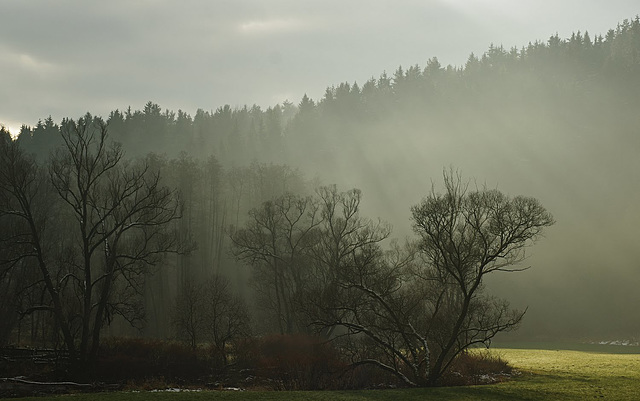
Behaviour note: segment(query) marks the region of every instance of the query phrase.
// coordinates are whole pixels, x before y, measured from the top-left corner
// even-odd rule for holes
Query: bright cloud
[[[31,55],[27,54],[19,54],[15,56],[17,61],[20,65],[23,68],[39,75],[46,75],[50,73],[55,71],[56,67],[52,64],[38,59]]]
[[[268,20],[258,20],[248,21],[240,24],[238,28],[242,33],[251,34],[260,34],[283,33],[298,31],[305,29],[310,26],[303,21],[295,19],[272,19]]]

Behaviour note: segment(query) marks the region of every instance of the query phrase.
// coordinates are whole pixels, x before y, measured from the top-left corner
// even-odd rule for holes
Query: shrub
[[[473,350],[462,353],[456,357],[447,373],[442,378],[441,384],[446,386],[469,385],[485,384],[494,383],[502,380],[511,374],[513,370],[511,366],[499,356],[488,351]]]
[[[114,338],[103,342],[100,349],[99,358],[95,367],[95,375],[97,379],[104,381],[147,380],[160,377],[172,380],[193,381],[207,375],[211,370],[206,355],[199,355],[198,350],[193,350],[183,344],[152,339],[130,338]]]
[[[306,335],[273,335],[251,340],[246,340],[239,346],[238,361],[240,367],[256,368],[256,374],[267,379],[275,389],[284,390],[312,390],[341,388],[340,378],[345,369],[346,365],[341,359],[338,351],[330,344],[317,337]]]

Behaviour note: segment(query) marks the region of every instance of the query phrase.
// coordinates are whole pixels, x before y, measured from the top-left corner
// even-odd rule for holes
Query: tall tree
[[[321,221],[318,204],[313,198],[286,194],[271,201],[264,202],[261,207],[253,209],[249,212],[250,219],[245,226],[231,235],[234,255],[240,260],[245,261],[253,270],[254,285],[258,294],[260,304],[276,323],[276,328],[281,334],[305,331],[305,325],[299,314],[300,297],[308,275],[309,261],[309,250],[313,243],[315,229]]]
[[[51,244],[61,237],[66,227],[56,224],[57,211],[52,189],[45,170],[39,166],[33,157],[25,153],[18,142],[4,136],[0,142],[0,185],[1,191],[0,220],[4,228],[2,238],[3,251],[0,260],[4,274],[20,268],[19,275],[29,277],[27,270],[30,266],[37,266],[37,280],[25,284],[25,288],[38,286],[45,289],[48,298],[27,306],[23,313],[29,314],[45,310],[53,313],[63,338],[64,343],[72,358],[77,355],[77,348],[75,343],[71,311],[65,308],[64,297],[64,288],[68,282],[53,253],[56,248]],[[52,235],[53,229],[60,229],[59,236]]]
[[[488,342],[499,332],[511,329],[519,323],[524,313],[509,310],[507,303],[488,298],[483,294],[482,285],[486,275],[497,272],[514,272],[523,270],[518,264],[525,258],[524,249],[538,239],[544,228],[554,224],[553,216],[535,198],[519,196],[511,198],[496,190],[480,189],[471,191],[456,172],[451,171],[444,174],[445,193],[441,194],[433,191],[419,204],[412,208],[414,229],[419,238],[418,245],[424,264],[418,268],[417,276],[436,284],[438,292],[437,303],[427,323],[440,326],[427,341],[431,345],[427,352],[433,352],[428,378],[429,384],[435,384],[457,355],[473,344]]]
[[[3,175],[2,184],[9,202],[16,206],[10,213],[23,220],[28,228],[23,239],[31,245],[16,258],[33,258],[37,263],[50,301],[41,305],[32,305],[33,310],[51,310],[63,335],[66,347],[72,356],[87,360],[95,356],[99,345],[101,329],[117,314],[133,324],[139,323],[143,313],[138,296],[146,269],[159,263],[165,253],[184,250],[175,233],[169,229],[170,223],[180,217],[180,207],[174,192],[160,185],[159,175],[150,171],[145,162],[132,163],[123,159],[123,152],[119,144],[108,142],[107,125],[101,120],[87,115],[76,122],[66,119],[61,128],[62,146],[55,151],[48,166],[48,177],[43,174],[44,170],[12,143],[2,148]],[[49,187],[55,195],[45,203],[40,193]],[[55,214],[45,208],[52,203],[58,208]]]
[[[494,272],[522,270],[517,264],[524,258],[524,249],[539,237],[543,229],[554,222],[552,216],[533,198],[520,197],[510,198],[496,190],[467,191],[467,187],[456,174],[445,174],[445,194],[433,192],[412,210],[415,230],[419,240],[403,249],[396,246],[385,252],[380,245],[388,234],[388,229],[358,216],[359,198],[356,192],[341,194],[331,191],[323,191],[323,222],[314,246],[313,278],[308,285],[309,293],[304,299],[313,324],[326,333],[335,328],[346,354],[351,356],[353,365],[370,364],[393,374],[408,385],[436,385],[458,355],[474,344],[487,343],[498,333],[516,327],[524,313],[509,309],[508,303],[483,294],[482,283],[486,275]]]

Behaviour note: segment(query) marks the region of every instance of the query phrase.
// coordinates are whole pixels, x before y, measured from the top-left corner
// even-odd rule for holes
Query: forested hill
[[[320,100],[304,96],[298,104],[287,102],[263,110],[259,106],[234,108],[227,105],[212,111],[198,110],[195,115],[165,110],[150,101],[142,110],[114,110],[107,118],[110,137],[122,143],[128,156],[142,156],[150,151],[174,157],[182,151],[202,161],[212,154],[224,168],[247,165],[253,161],[284,164],[299,168],[309,177],[317,176],[325,183],[336,183],[343,188],[360,187],[364,193],[363,209],[366,214],[392,222],[399,237],[409,234],[409,207],[420,200],[440,178],[443,167],[454,166],[481,185],[495,186],[508,193],[536,196],[558,219],[544,242],[534,248],[529,262],[534,268],[520,275],[512,275],[490,284],[517,306],[530,306],[525,325],[538,336],[589,332],[591,336],[639,335],[640,327],[636,306],[640,303],[637,234],[640,224],[638,172],[640,168],[640,18],[626,20],[602,36],[578,32],[565,39],[556,35],[509,50],[492,44],[483,55],[470,55],[464,66],[442,66],[434,56],[423,66],[402,67],[363,83],[343,83],[328,88]],[[29,151],[44,155],[59,139],[59,126],[49,118],[31,128],[24,125],[18,139]]]
[[[241,163],[253,161],[285,161],[301,165],[311,162],[326,162],[326,152],[333,153],[336,148],[344,149],[347,141],[369,141],[375,139],[395,142],[402,133],[393,127],[401,126],[420,131],[422,136],[455,132],[470,133],[484,127],[494,131],[506,128],[514,134],[531,132],[534,128],[527,122],[544,120],[553,125],[571,122],[594,129],[613,122],[625,125],[618,133],[624,135],[635,126],[634,121],[629,121],[638,96],[638,71],[640,67],[640,22],[637,18],[623,22],[603,36],[577,32],[567,39],[554,35],[545,42],[536,40],[521,48],[506,49],[492,44],[482,56],[471,54],[463,67],[442,66],[434,56],[423,66],[400,67],[391,75],[384,73],[363,83],[343,83],[327,88],[322,99],[314,100],[306,96],[296,105],[288,101],[263,110],[259,106],[236,108],[226,105],[213,111],[198,110],[193,116],[183,111],[162,110],[160,106],[149,101],[142,110],[114,110],[107,118],[111,137],[123,143],[129,155],[141,155],[151,151],[175,156],[182,150],[196,157],[215,155],[224,162]],[[32,151],[48,151],[58,125],[49,117],[33,127],[23,125],[19,140]]]

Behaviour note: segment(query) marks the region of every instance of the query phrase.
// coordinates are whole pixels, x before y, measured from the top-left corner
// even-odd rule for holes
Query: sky
[[[386,71],[390,74],[400,66],[423,65],[434,56],[444,65],[463,65],[471,53],[481,55],[492,44],[519,48],[537,40],[545,41],[556,32],[564,39],[576,31],[587,31],[593,37],[640,13],[640,4],[635,0],[580,1],[576,0],[329,0],[317,1],[295,0],[121,0],[99,1],[61,0],[0,0],[0,122],[15,135],[22,124],[33,125],[50,115],[58,123],[65,117],[77,118],[88,112],[105,117],[114,109],[142,109],[148,100],[158,104],[164,109],[181,110],[193,115],[197,109],[213,110],[226,104],[236,107],[255,104],[265,108],[288,100],[297,104],[305,93],[313,99],[321,98],[326,88],[347,81],[361,83]]]

